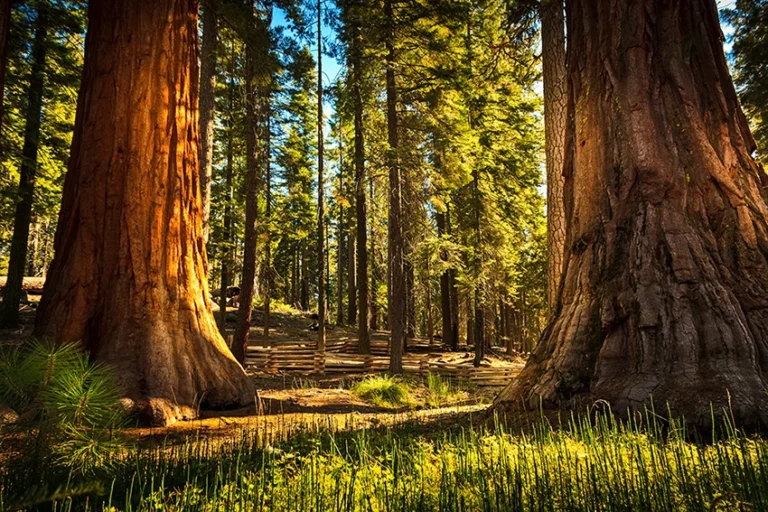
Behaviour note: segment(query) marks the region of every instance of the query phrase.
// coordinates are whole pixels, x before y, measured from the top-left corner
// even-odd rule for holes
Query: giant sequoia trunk
[[[127,0],[91,0],[84,69],[71,154],[55,241],[56,254],[47,277],[35,332],[61,342],[81,341],[96,359],[112,365],[121,388],[155,424],[196,416],[199,406],[210,408],[239,407],[254,403],[252,385],[218,333],[209,304],[198,167],[196,0],[156,0],[150,3]]]
[[[635,1],[573,0],[567,2],[569,112],[571,117],[566,140],[565,185],[567,248],[564,279],[554,316],[518,380],[510,385],[498,398],[531,406],[573,404],[580,399],[607,399],[616,410],[637,409],[652,399],[659,406],[667,402],[673,412],[701,424],[709,422],[710,402],[718,412],[729,406],[739,422],[768,424],[768,403],[765,399],[768,356],[768,210],[761,188],[761,173],[749,154],[756,148],[735,93],[722,48],[722,36],[714,0]]]
[[[27,107],[18,192],[18,201],[15,209],[13,234],[11,245],[6,285],[3,290],[3,300],[0,309],[0,326],[10,328],[18,326],[19,307],[22,296],[22,287],[24,275],[27,268],[27,253],[37,170],[39,142],[41,127],[48,41],[48,10],[45,3],[41,2],[37,10],[31,56],[32,61],[27,100]]]
[[[541,26],[545,125],[546,176],[547,188],[547,248],[548,256],[547,279],[547,298],[550,312],[554,311],[563,266],[565,237],[565,222],[563,198],[563,168],[566,122],[567,97],[565,55],[566,49],[563,0],[544,0],[541,6]]]

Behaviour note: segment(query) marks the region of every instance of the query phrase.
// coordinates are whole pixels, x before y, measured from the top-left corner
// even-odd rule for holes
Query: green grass
[[[412,403],[411,391],[410,386],[396,377],[375,375],[367,377],[354,385],[351,390],[355,395],[364,400],[383,407],[401,407]]]
[[[224,445],[196,439],[180,445],[142,447],[115,458],[99,480],[71,481],[75,496],[54,501],[53,510],[136,510],[377,511],[566,511],[589,510],[612,511],[667,511],[768,510],[768,441],[748,437],[725,425],[716,442],[692,443],[679,423],[668,424],[649,414],[641,422],[619,422],[610,416],[599,416],[594,422],[574,417],[561,428],[551,428],[545,421],[527,434],[511,434],[501,424],[491,431],[478,428],[438,431],[431,428],[409,426],[353,432],[306,432],[290,436],[271,446],[262,438],[245,435]],[[38,467],[34,472],[15,469],[0,469],[0,510],[9,509],[25,497],[28,505],[46,494],[66,495],[66,476]],[[101,493],[94,493],[96,483],[101,485]]]
[[[469,397],[468,393],[451,384],[451,382],[437,374],[432,373],[428,373],[426,381],[426,386],[425,403],[431,407],[438,407],[456,403],[465,400]]]

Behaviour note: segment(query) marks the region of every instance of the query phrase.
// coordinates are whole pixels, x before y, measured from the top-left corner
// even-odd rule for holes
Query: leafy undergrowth
[[[718,441],[699,444],[690,442],[683,426],[665,423],[650,412],[641,424],[620,422],[605,414],[593,420],[574,418],[561,428],[552,428],[545,420],[526,434],[512,434],[499,424],[492,431],[471,427],[439,431],[403,426],[343,433],[309,432],[291,436],[277,446],[264,445],[255,437],[244,436],[224,446],[195,438],[185,444],[134,449],[114,459],[105,479],[98,481],[103,492],[95,494],[79,480],[76,496],[54,502],[55,510],[117,510],[396,511],[515,511],[635,510],[656,511],[768,510],[768,440],[747,437],[725,424]],[[19,490],[40,489],[43,482],[60,496],[66,492],[66,481],[54,481],[44,467],[34,472],[0,470],[0,509],[11,508]]]

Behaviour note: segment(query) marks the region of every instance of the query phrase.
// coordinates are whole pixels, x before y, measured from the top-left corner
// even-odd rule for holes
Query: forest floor
[[[425,376],[410,375],[403,378],[412,398],[408,406],[382,407],[360,398],[353,390],[355,384],[371,374],[342,375],[311,375],[288,372],[269,374],[251,366],[248,370],[258,391],[259,407],[225,412],[201,412],[201,419],[180,422],[165,428],[128,428],[124,434],[140,443],[153,439],[167,439],[172,443],[193,437],[222,441],[247,434],[270,439],[276,437],[282,438],[298,431],[343,431],[408,424],[452,425],[457,421],[485,410],[499,389],[451,383],[451,397],[437,404],[429,402]],[[313,346],[318,333],[309,327],[314,322],[309,314],[289,311],[271,315],[269,342],[263,336],[263,312],[256,310],[253,316],[253,324],[250,345],[280,344],[285,343]],[[468,351],[448,352],[442,350],[441,342],[438,337],[431,347],[426,340],[420,339],[411,349],[421,356],[451,364],[471,365],[472,353]],[[20,343],[30,335],[34,323],[35,307],[23,306],[21,313],[21,328],[0,331],[0,345]],[[328,343],[353,341],[357,338],[354,327],[332,326],[327,331]],[[488,357],[483,366],[504,367],[523,364],[521,358]],[[377,331],[373,333],[373,343],[386,344],[388,332]],[[235,308],[228,308],[228,327],[234,327]],[[29,296],[33,301],[40,296]]]
[[[360,391],[362,379],[387,380],[383,373],[314,375],[292,372],[268,373],[253,365],[249,370],[258,393],[259,408],[220,412],[201,411],[201,418],[161,428],[125,428],[105,446],[87,445],[86,455],[96,446],[93,469],[80,474],[80,445],[71,440],[38,449],[53,456],[28,456],[25,432],[0,440],[0,468],[0,488],[0,510],[33,509],[36,504],[53,501],[53,510],[401,510],[660,510],[768,510],[768,441],[746,435],[732,428],[724,428],[721,442],[695,443],[685,436],[685,429],[667,429],[652,416],[646,428],[643,421],[625,423],[604,411],[562,416],[556,411],[498,417],[491,414],[490,402],[499,388],[437,378],[435,374],[411,373],[395,380],[408,388],[408,399],[397,406],[380,406]],[[310,353],[317,333],[309,329],[311,317],[296,313],[275,316],[269,345],[279,338],[285,342],[277,351],[298,345]],[[450,353],[418,339],[409,358],[452,359],[460,365],[471,355],[467,351]],[[31,328],[0,332],[0,347],[28,339]],[[520,365],[518,358],[492,356],[483,363],[491,368]],[[329,341],[354,340],[354,330],[338,326],[329,332]],[[35,310],[25,309],[21,315],[25,326],[33,325]],[[254,325],[252,344],[262,343],[259,325]],[[385,340],[386,333],[377,333],[375,339]]]

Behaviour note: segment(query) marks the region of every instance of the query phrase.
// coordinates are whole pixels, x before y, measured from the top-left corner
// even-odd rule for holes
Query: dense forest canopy
[[[489,354],[527,354],[539,343],[534,359],[561,356],[570,369],[550,367],[554,380],[533,394],[559,400],[590,390],[597,378],[590,368],[606,355],[593,335],[647,324],[644,301],[665,302],[638,291],[638,277],[619,268],[645,233],[627,243],[630,222],[647,207],[623,182],[626,161],[656,168],[632,138],[625,148],[613,137],[636,129],[639,121],[623,118],[623,109],[636,104],[629,86],[646,81],[616,55],[592,76],[576,77],[575,67],[594,35],[590,23],[605,24],[590,7],[527,0],[397,1],[205,0],[200,3],[166,0],[139,14],[125,2],[34,0],[8,3],[5,38],[0,191],[0,272],[8,274],[0,320],[6,327],[18,326],[23,277],[49,277],[37,319],[36,333],[83,343],[95,354],[120,354],[136,336],[185,339],[175,350],[197,352],[156,382],[164,401],[184,386],[189,397],[201,392],[221,407],[238,392],[214,393],[223,375],[212,363],[207,377],[181,379],[213,345],[222,360],[246,363],[253,315],[263,315],[264,336],[269,336],[271,311],[314,312],[318,351],[325,352],[326,325],[346,325],[356,329],[358,353],[371,354],[370,332],[391,331],[391,372],[402,372],[402,353],[416,338],[440,339],[450,350],[473,349],[475,367]],[[722,94],[700,102],[720,102],[740,136],[704,144],[724,161],[739,161],[751,178],[725,179],[718,167],[709,173],[725,186],[735,217],[720,212],[745,232],[745,251],[762,250],[765,173],[750,160],[764,161],[766,96],[764,58],[766,2],[741,0],[723,6],[722,21],[728,26],[730,59],[720,59],[721,29],[714,2],[692,2],[709,31],[689,49],[652,32],[642,44],[677,47],[669,60],[708,49]],[[123,49],[99,38],[113,30],[131,33],[121,17],[153,27],[146,49],[128,35]],[[88,116],[105,107],[101,67],[123,88],[115,98],[137,103],[112,106],[113,124]],[[610,106],[594,106],[594,116],[585,116],[595,78],[613,99],[614,122],[591,126]],[[689,215],[713,215],[723,201],[687,171],[688,187],[705,204]],[[616,154],[617,183],[580,173],[608,153]],[[158,314],[155,326],[138,325],[151,308],[170,308],[199,326],[186,330]],[[648,55],[646,62],[693,92],[706,77],[667,69]],[[756,279],[723,315],[746,315],[764,281]],[[737,264],[722,254],[713,264],[737,276],[748,263],[758,270],[764,257],[756,254]],[[134,69],[127,61],[106,65],[104,55],[139,55],[166,44],[170,54],[152,53]],[[679,121],[715,138],[709,113]],[[654,5],[637,25],[658,26],[661,8]],[[698,227],[707,246],[711,236],[731,237],[721,227]],[[132,349],[150,374],[155,368],[143,349]],[[609,275],[626,279],[626,291],[606,285]],[[115,309],[124,293],[136,301],[126,311]],[[141,383],[132,396],[152,395],[153,384]],[[676,105],[657,117],[666,121],[680,113]],[[668,241],[672,268],[680,247]],[[633,38],[618,29],[614,36],[622,45]],[[171,137],[154,122],[159,115],[170,128]],[[677,132],[667,139],[693,145]],[[693,229],[688,220],[677,220],[679,230]],[[648,83],[660,98],[666,86]],[[600,218],[607,231],[590,231]],[[585,129],[595,130],[596,140],[582,137]],[[106,194],[101,204],[88,194]],[[736,98],[727,66],[734,71]],[[686,160],[680,166],[710,165]],[[181,29],[180,12],[190,15]],[[590,339],[572,344],[573,335]]]
[[[0,510],[518,511],[667,511],[768,510],[768,174],[768,0],[0,0]]]

